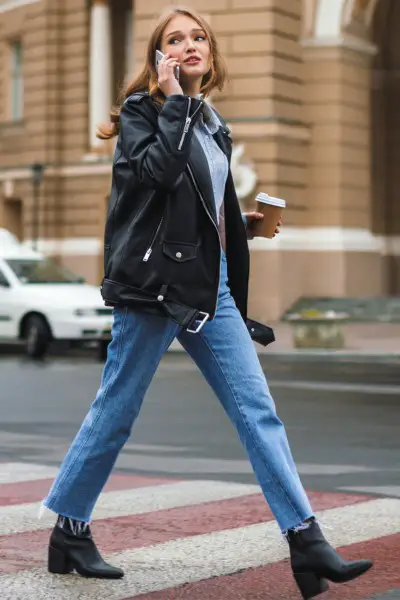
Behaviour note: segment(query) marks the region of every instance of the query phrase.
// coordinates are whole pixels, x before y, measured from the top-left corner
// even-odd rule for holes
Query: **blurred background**
[[[209,99],[230,124],[234,141],[233,171],[242,210],[252,208],[259,190],[287,200],[282,233],[273,240],[251,240],[250,316],[274,326],[278,341],[266,349],[256,347],[285,422],[303,481],[316,494],[365,494],[369,498],[400,499],[400,204],[398,200],[400,151],[400,0],[186,0],[185,4],[198,8],[213,25],[231,77],[225,90]],[[41,495],[23,486],[27,472],[43,495],[98,388],[113,318],[101,300],[99,288],[103,273],[103,233],[108,201],[113,144],[96,140],[96,124],[106,120],[123,84],[140,68],[153,18],[167,4],[162,0],[0,0],[0,462],[0,497],[4,505],[38,501]],[[137,430],[116,464],[121,474],[255,483],[248,462],[228,421],[195,367],[174,342],[150,389]],[[393,589],[389,599],[400,598],[397,565],[382,566],[388,585],[379,589],[372,574],[369,591],[353,593],[350,600]],[[400,523],[394,519],[390,546],[371,546],[372,555],[398,557]],[[20,551],[13,563],[26,564],[33,558]],[[8,524],[4,531],[23,531]],[[18,481],[19,489],[6,488]]]

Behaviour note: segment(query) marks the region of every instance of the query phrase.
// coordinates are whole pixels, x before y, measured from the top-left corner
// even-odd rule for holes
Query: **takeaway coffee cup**
[[[256,198],[257,204],[257,211],[264,215],[264,219],[254,222],[254,236],[257,237],[273,238],[278,223],[282,216],[283,209],[286,208],[286,201],[279,198],[269,196],[264,193],[259,193]]]

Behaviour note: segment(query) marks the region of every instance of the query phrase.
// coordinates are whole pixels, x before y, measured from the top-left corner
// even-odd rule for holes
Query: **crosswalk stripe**
[[[136,596],[134,600],[226,600],[230,599],[255,600],[293,600],[300,597],[292,576],[288,561],[279,561],[268,565],[242,571],[225,576],[198,581],[173,588],[169,588]],[[329,593],[321,596],[321,600],[362,600],[378,598],[375,594],[380,594],[400,587],[400,575],[398,567],[400,560],[400,534],[394,535],[355,544],[339,551],[348,558],[357,559],[369,557],[374,563],[374,567],[361,578],[346,584],[337,585],[331,584]],[[381,598],[390,599],[393,595],[385,593]],[[393,599],[398,599],[398,592],[394,592]],[[124,600],[133,600],[132,596]]]
[[[25,570],[11,575],[0,576],[0,588],[2,592],[2,600],[21,600],[27,598],[56,598],[60,600],[70,600],[77,597],[83,600],[97,600],[102,597],[111,600],[120,600],[187,583],[234,573],[243,568],[259,567],[285,559],[288,555],[288,547],[281,537],[275,521],[258,524],[175,540],[164,543],[111,555],[107,559],[125,569],[126,576],[123,580],[115,582],[97,580],[96,582],[76,577],[51,577],[42,569]],[[400,532],[400,499],[378,499],[354,505],[322,511],[318,518],[332,528],[326,535],[334,546],[344,546],[390,535]]]
[[[0,506],[8,506],[26,503],[40,502],[47,494],[53,482],[53,479],[42,479],[34,481],[11,483],[0,485]],[[164,484],[174,480],[163,478],[155,478],[132,475],[121,475],[117,474],[111,476],[104,489],[104,492],[152,486]]]
[[[0,463],[0,485],[13,483],[34,481],[42,479],[50,479],[55,477],[58,471],[58,469],[54,467],[50,467],[42,465],[26,463],[15,463],[9,462],[7,463]]]
[[[263,496],[259,493],[248,496],[198,504],[194,506],[183,506],[144,514],[98,520],[93,526],[94,538],[98,540],[102,552],[113,553],[166,542],[178,538],[182,538],[209,533],[220,530],[237,528],[273,520],[273,516],[267,505]],[[48,544],[50,529],[35,532],[29,531],[23,533],[4,536],[0,536],[0,573],[14,572],[43,565],[46,559],[45,553]],[[366,497],[314,492],[310,492],[309,497],[315,512],[337,507],[364,502]]]
[[[130,490],[110,492],[104,493],[100,498],[94,513],[94,519],[119,517],[144,513],[182,506],[187,506],[259,493],[259,486],[215,481],[185,481],[175,483]],[[47,510],[42,519],[38,519],[40,507],[40,502],[21,505],[0,507],[0,535],[45,529],[54,524],[54,515]]]

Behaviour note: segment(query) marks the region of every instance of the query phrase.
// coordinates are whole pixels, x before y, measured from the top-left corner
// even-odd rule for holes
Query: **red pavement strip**
[[[297,600],[300,596],[291,574],[288,560],[262,567],[247,570],[228,576],[222,576],[184,585],[175,588],[128,598],[126,600],[281,600]],[[330,584],[330,590],[319,597],[323,600],[365,600],[374,596],[400,587],[400,534],[394,535],[344,547],[340,551],[343,556],[349,559],[370,558],[374,561],[374,567],[359,579],[350,583],[338,585]]]
[[[4,484],[0,485],[0,506],[6,506],[41,501],[48,492],[53,482],[53,479],[42,479],[33,481]],[[153,478],[141,476],[123,475],[116,474],[111,477],[106,485],[104,491],[115,491],[172,483],[177,480],[162,478]]]
[[[163,543],[175,539],[210,533],[227,529],[232,529],[269,521],[273,518],[261,493],[233,499],[204,503],[194,506],[187,506],[143,514],[98,520],[93,523],[93,533],[101,551],[106,554]],[[0,536],[0,575],[43,566],[45,563],[49,533],[49,529],[37,531]],[[311,502],[317,511],[356,504],[372,498],[364,496],[332,493],[308,492]]]

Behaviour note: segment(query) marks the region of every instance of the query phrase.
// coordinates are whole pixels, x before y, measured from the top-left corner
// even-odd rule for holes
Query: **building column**
[[[308,224],[319,234],[321,251],[315,254],[307,272],[307,288],[310,295],[371,295],[381,293],[383,284],[382,250],[380,241],[372,232],[371,169],[371,67],[376,48],[364,39],[343,35],[335,39],[317,38],[304,40],[304,57],[306,72],[305,107],[307,120],[311,127],[311,137],[307,193],[308,197]]]
[[[102,145],[102,141],[96,138],[96,130],[99,124],[108,121],[112,102],[111,92],[112,86],[112,53],[111,30],[111,20],[109,2],[108,0],[92,0],[90,24],[90,101],[90,148],[92,152],[97,152]]]

